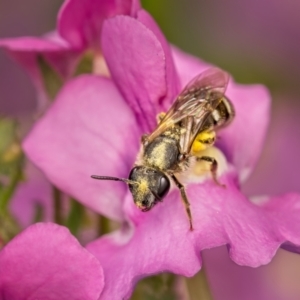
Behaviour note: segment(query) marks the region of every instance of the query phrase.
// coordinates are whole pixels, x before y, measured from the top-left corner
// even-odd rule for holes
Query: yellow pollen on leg
[[[215,141],[216,133],[213,131],[203,131],[197,135],[193,143],[192,148],[192,153],[195,155],[200,152],[207,149],[209,147],[213,145]]]

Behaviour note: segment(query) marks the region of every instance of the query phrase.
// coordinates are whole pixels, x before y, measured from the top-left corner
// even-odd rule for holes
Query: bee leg
[[[197,157],[197,161],[199,161],[203,160],[208,162],[212,164],[211,165],[210,169],[214,182],[218,185],[224,188],[227,186],[223,184],[218,181],[217,177],[217,173],[218,163],[216,159],[212,157],[208,156],[203,156],[201,157]]]
[[[180,142],[182,145],[182,153],[185,157],[188,152],[189,154],[189,148],[191,136],[191,131],[193,123],[193,118],[191,117],[187,117],[184,121],[183,119],[183,124],[186,130],[182,136],[182,140]]]
[[[216,138],[216,134],[215,131],[210,130],[206,130],[201,132],[196,136],[196,137],[192,145],[191,152],[192,150],[192,154],[198,156],[198,154],[212,146],[214,143]]]
[[[188,200],[186,192],[184,187],[172,173],[171,176],[171,177],[175,184],[179,189],[180,190],[181,198],[185,207],[188,217],[190,225],[190,230],[193,231],[192,216],[190,208],[190,204]]]
[[[165,117],[166,113],[164,112],[160,112],[162,113],[159,113],[156,117],[157,124],[160,124],[164,117]]]
[[[141,142],[143,146],[146,146],[148,143],[148,136],[150,135],[146,134],[143,134],[141,137]]]

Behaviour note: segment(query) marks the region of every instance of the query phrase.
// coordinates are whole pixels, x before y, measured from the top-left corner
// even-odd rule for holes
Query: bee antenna
[[[125,182],[127,184],[139,184],[139,183],[134,181],[123,178],[122,178],[107,176],[91,175],[91,178],[99,180],[105,180],[120,181]]]

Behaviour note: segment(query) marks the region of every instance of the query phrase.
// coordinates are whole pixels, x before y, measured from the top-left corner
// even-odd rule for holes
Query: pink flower
[[[50,95],[46,95],[44,89],[44,84],[40,67],[41,59],[45,60],[50,67],[54,70],[63,82],[72,76],[81,56],[87,51],[91,51],[101,56],[100,34],[104,20],[118,14],[134,16],[140,7],[139,0],[127,0],[123,1],[117,0],[89,0],[85,1],[77,0],[65,0],[65,1],[59,12],[57,22],[57,29],[39,38],[35,37],[8,38],[0,40],[0,46],[8,50],[9,54],[29,72],[37,88],[39,95],[40,106],[43,108],[45,105],[44,100]]]
[[[66,228],[54,224],[46,223],[38,223],[31,226],[12,240],[4,247],[0,253],[0,289],[1,299],[19,300],[26,299],[43,299],[47,300],[54,299],[74,299],[98,300],[104,285],[103,271],[99,262],[96,258],[82,247]]]
[[[49,221],[53,220],[53,212],[52,193],[53,195],[52,187],[50,183],[45,177],[43,173],[34,166],[31,162],[27,161],[24,172],[25,176],[24,181],[20,182],[10,201],[10,209],[18,221],[19,225],[26,227],[33,223],[36,214],[38,209],[42,209],[42,213],[43,221]]]
[[[274,300],[299,299],[299,285],[298,281],[299,275],[299,257],[283,250],[279,249],[274,258],[268,265],[256,268],[242,267],[234,263],[228,256],[228,252],[225,246],[203,251],[202,255],[206,272],[214,300],[233,299],[253,300],[251,299],[262,300],[270,299]]]
[[[135,207],[126,186],[115,182],[97,182],[88,178],[92,174],[100,174],[127,177],[138,151],[140,135],[153,129],[157,113],[166,110],[179,92],[189,80],[206,69],[208,65],[174,48],[170,48],[155,23],[145,11],[139,11],[134,18],[127,16],[117,16],[105,22],[102,30],[101,45],[112,78],[90,75],[80,76],[66,84],[52,106],[38,122],[23,144],[26,153],[45,173],[50,180],[61,189],[75,197],[83,203],[101,213],[118,220],[127,221],[121,230],[90,243],[87,247],[99,260],[104,269],[106,282],[101,299],[114,299],[129,298],[135,283],[144,276],[165,271],[192,277],[201,267],[200,250],[228,244],[231,259],[239,264],[254,267],[270,262],[279,247],[285,243],[295,252],[300,244],[300,197],[295,194],[272,198],[266,197],[250,202],[239,190],[240,182],[246,179],[252,170],[261,150],[269,120],[270,96],[263,86],[242,86],[230,81],[226,94],[234,104],[236,116],[232,124],[220,132],[217,146],[223,153],[224,166],[220,181],[226,184],[226,189],[219,187],[210,180],[188,186],[187,191],[191,206],[195,228],[193,232],[189,231],[188,221],[181,203],[178,190],[174,190],[149,212],[143,213]]]
[[[101,56],[100,34],[103,22],[107,18],[119,14],[135,15],[140,6],[139,0],[127,0],[123,1],[115,0],[89,0],[85,1],[77,0],[66,0],[60,10],[57,21],[57,29],[39,38],[35,37],[5,38],[0,40],[0,46],[8,50],[9,54],[29,72],[37,88],[38,96],[38,113],[40,114],[49,104],[49,96],[45,90],[45,84],[41,69],[41,58],[46,61],[49,65],[57,74],[61,80],[61,84],[74,75],[74,71],[80,60],[88,51],[92,52],[96,56]],[[22,226],[27,226],[32,223],[37,204],[41,204],[45,213],[45,220],[50,221],[52,213],[51,201],[52,193],[51,186],[39,171],[30,166],[25,175],[25,181],[20,184],[11,202],[11,208],[14,214]]]

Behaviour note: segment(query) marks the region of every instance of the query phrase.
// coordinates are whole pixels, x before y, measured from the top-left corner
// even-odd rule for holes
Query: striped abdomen
[[[213,128],[215,130],[226,126],[231,122],[235,115],[234,108],[232,104],[229,99],[224,96],[219,104],[215,110],[210,114],[205,123],[205,124],[201,130],[201,131],[209,128]]]

